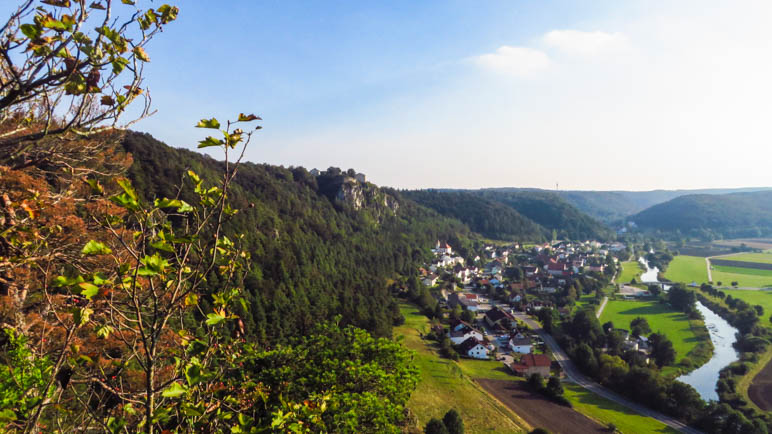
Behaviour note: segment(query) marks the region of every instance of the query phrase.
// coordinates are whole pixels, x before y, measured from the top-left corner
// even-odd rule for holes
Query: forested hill
[[[610,223],[620,222],[627,217],[642,211],[650,207],[676,198],[681,196],[701,194],[710,195],[717,195],[733,193],[750,192],[769,190],[766,186],[755,188],[713,189],[683,190],[623,191],[619,190],[611,191],[596,191],[564,190],[554,191],[526,188],[500,188],[494,190],[501,192],[522,192],[526,191],[558,195],[566,201],[584,213],[603,222]]]
[[[526,241],[538,242],[543,241],[549,236],[545,228],[535,223],[512,208],[501,203],[482,197],[478,194],[462,191],[442,192],[433,190],[404,191],[404,195],[424,206],[434,209],[440,214],[458,219],[465,223],[474,231],[492,239]]]
[[[737,193],[721,195],[692,195],[682,196],[664,203],[653,206],[629,218],[644,230],[657,230],[665,232],[674,232],[678,231],[684,235],[713,238],[718,237],[726,238],[767,236],[772,235],[772,190],[746,193]]]
[[[512,208],[549,231],[555,230],[559,238],[578,239],[608,239],[613,236],[612,231],[603,224],[579,210],[556,194],[544,191],[520,191],[489,189],[484,189],[474,192],[482,197],[502,204]]]
[[[393,320],[400,315],[387,287],[387,280],[415,272],[438,239],[447,240],[461,252],[468,243],[469,229],[458,221],[443,217],[400,196],[398,192],[356,182],[342,175],[329,178],[315,177],[302,168],[287,169],[280,167],[247,163],[240,168],[231,195],[232,205],[241,211],[227,226],[228,232],[243,234],[255,265],[244,283],[251,302],[249,315],[242,315],[250,334],[261,343],[280,342],[291,336],[305,335],[319,321],[341,314],[343,323],[355,324],[381,336],[390,335]],[[129,132],[123,146],[135,159],[128,173],[137,188],[147,196],[174,197],[183,172],[190,168],[212,181],[222,174],[222,163],[198,153],[169,147],[145,134]],[[217,284],[213,275],[211,285]]]

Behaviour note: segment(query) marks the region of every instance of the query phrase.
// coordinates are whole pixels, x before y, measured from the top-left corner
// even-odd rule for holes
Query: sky
[[[179,0],[180,17],[146,48],[151,60],[145,75],[157,114],[133,126],[175,147],[193,148],[207,133],[192,126],[203,117],[233,118],[241,112],[258,114],[265,121],[246,154],[249,161],[287,166],[354,168],[376,184],[402,188],[440,188],[525,187],[596,190],[631,190],[772,186],[772,25],[772,1],[575,0],[443,1],[280,1],[234,0],[219,2]]]

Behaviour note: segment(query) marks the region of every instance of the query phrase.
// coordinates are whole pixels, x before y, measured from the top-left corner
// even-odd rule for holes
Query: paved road
[[[523,321],[536,332],[549,347],[552,351],[554,359],[559,363],[569,380],[598,395],[628,408],[642,415],[653,418],[679,431],[689,434],[701,434],[701,432],[688,426],[674,418],[652,410],[631,401],[607,389],[580,373],[573,363],[567,356],[550,334],[546,333],[536,321],[534,321],[524,314],[514,314],[518,319]]]
[[[608,300],[608,296],[604,296],[604,297],[596,313],[596,318],[598,318],[599,319],[602,314],[602,313],[606,306]]]

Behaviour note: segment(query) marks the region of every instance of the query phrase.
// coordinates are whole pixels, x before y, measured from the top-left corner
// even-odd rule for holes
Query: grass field
[[[721,289],[725,293],[735,298],[738,298],[753,306],[757,305],[761,305],[764,309],[765,314],[759,320],[760,325],[772,328],[772,324],[768,319],[772,311],[772,291],[764,290],[743,290]]]
[[[420,333],[428,332],[428,318],[418,313],[417,307],[404,304],[399,307],[406,320],[405,324],[394,329],[395,336],[402,336],[404,345],[416,352],[415,360],[421,372],[421,379],[408,404],[409,408],[415,413],[422,428],[433,417],[441,418],[448,409],[455,408],[463,418],[467,432],[501,432],[508,433],[525,432],[529,428],[526,423],[504,405],[492,397],[471,379],[470,375],[494,378],[514,378],[496,369],[500,363],[493,361],[479,361],[465,360],[459,363],[439,358],[431,343],[420,338]]]
[[[688,284],[694,282],[699,284],[708,282],[706,261],[704,257],[699,257],[679,255],[674,258],[669,264],[665,273],[665,277],[669,280],[675,282],[680,282]]]
[[[759,270],[747,268],[716,266],[714,265],[712,271],[713,283],[722,282],[722,286],[730,286],[731,282],[737,282],[739,287],[749,287],[760,288],[772,286],[772,272],[765,270]],[[766,275],[759,275],[763,272],[771,273]]]
[[[722,256],[720,259],[736,261],[754,262],[772,264],[772,253],[741,253],[736,255],[726,256]]]
[[[638,282],[640,281],[640,277],[644,270],[640,262],[636,261],[628,261],[626,262],[621,262],[622,270],[618,278],[616,279],[617,283],[627,283],[631,282],[633,278]]]
[[[662,332],[672,341],[676,354],[676,362],[680,360],[696,347],[700,340],[692,329],[689,321],[686,315],[670,308],[666,305],[653,301],[639,301],[609,300],[599,320],[602,324],[611,320],[616,328],[622,328],[630,330],[630,321],[639,316],[644,317],[648,322],[653,332]]]
[[[676,431],[654,419],[643,416],[615,403],[598,396],[575,384],[569,383],[563,383],[565,396],[573,405],[576,410],[606,425],[613,423],[621,433],[676,433]]]

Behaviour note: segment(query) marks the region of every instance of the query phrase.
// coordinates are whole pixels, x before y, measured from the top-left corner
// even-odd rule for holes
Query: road
[[[701,434],[701,431],[692,428],[674,418],[652,410],[631,401],[614,392],[607,389],[580,373],[571,360],[570,360],[551,335],[544,331],[538,323],[524,314],[514,314],[518,319],[524,322],[535,331],[550,348],[554,358],[560,365],[566,375],[567,379],[596,394],[602,397],[617,403],[645,416],[653,418],[681,432],[689,434]]]
[[[596,313],[596,318],[600,318],[604,309],[605,309],[608,300],[608,296],[604,296],[604,297]]]

